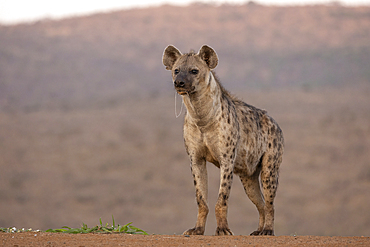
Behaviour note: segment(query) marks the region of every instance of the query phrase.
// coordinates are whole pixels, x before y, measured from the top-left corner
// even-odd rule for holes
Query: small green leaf
[[[116,227],[115,222],[113,214],[112,216],[113,228],[115,228]]]

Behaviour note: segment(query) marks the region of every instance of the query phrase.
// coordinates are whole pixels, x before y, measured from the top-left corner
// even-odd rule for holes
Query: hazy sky
[[[32,21],[45,18],[59,18],[74,15],[78,15],[124,8],[155,6],[160,5],[165,3],[182,5],[194,2],[194,0],[157,0],[153,1],[145,0],[105,0],[101,1],[73,0],[54,1],[50,0],[0,0],[0,24],[10,24],[27,21]],[[279,5],[286,4],[304,4],[327,3],[333,2],[333,0],[252,0],[258,3],[269,4],[275,4]],[[347,5],[370,5],[370,0],[339,0],[338,2]],[[236,0],[232,1],[220,0],[202,0],[197,2],[218,3],[237,3],[241,4],[249,1],[247,0]]]

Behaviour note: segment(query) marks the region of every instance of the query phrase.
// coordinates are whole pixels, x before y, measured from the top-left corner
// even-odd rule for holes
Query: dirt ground
[[[20,247],[23,246],[76,246],[80,247],[85,246],[325,246],[370,246],[370,237],[342,237],[312,236],[280,236],[276,237],[234,236],[219,237],[213,236],[193,236],[171,235],[140,235],[118,234],[76,234],[33,232],[26,233],[0,233],[1,241],[2,246]]]

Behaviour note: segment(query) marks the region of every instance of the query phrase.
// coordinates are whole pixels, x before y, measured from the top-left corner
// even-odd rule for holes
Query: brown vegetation
[[[370,84],[370,31],[370,7],[345,8],[340,6],[272,7],[253,5],[215,7],[211,5],[194,4],[188,7],[165,6],[147,9],[137,9],[62,20],[12,26],[0,26],[0,211],[0,226],[30,227],[43,229],[79,225],[83,222],[93,226],[100,216],[105,221],[110,220],[112,213],[118,223],[131,223],[151,233],[166,234],[180,233],[193,225],[196,213],[196,206],[189,164],[183,145],[182,120],[174,118],[174,94],[171,82],[161,62],[163,49],[170,43],[185,51],[206,43],[217,49],[220,61],[216,71],[225,86],[248,103],[266,109],[279,123],[284,132],[286,143],[286,150],[282,165],[280,184],[276,200],[276,216],[275,231],[277,235],[367,235],[370,224],[369,202],[370,194]],[[230,198],[229,223],[235,234],[247,234],[257,226],[257,211],[245,196],[240,182],[236,177]],[[219,174],[217,169],[209,165],[210,205],[214,205],[217,194]],[[205,234],[214,234],[215,220],[211,210]]]

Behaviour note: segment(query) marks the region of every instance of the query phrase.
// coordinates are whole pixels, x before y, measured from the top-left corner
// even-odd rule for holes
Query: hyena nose
[[[178,80],[177,79],[174,83],[175,87],[184,87],[185,86],[185,82]]]

